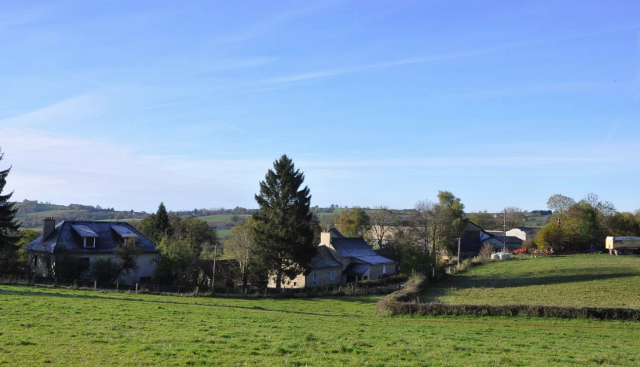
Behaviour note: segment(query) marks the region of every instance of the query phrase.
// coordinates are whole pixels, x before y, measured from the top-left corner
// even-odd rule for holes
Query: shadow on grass
[[[78,294],[73,290],[68,290],[69,293],[49,292],[44,292],[36,290],[31,290],[26,291],[18,290],[8,290],[0,289],[0,297],[14,295],[36,297],[51,297],[75,299],[85,299],[108,300],[158,304],[184,305],[189,306],[216,307],[230,308],[247,310],[273,312],[280,313],[327,317],[344,317],[344,314],[317,313],[311,312],[281,309],[272,309],[266,308],[261,305],[249,306],[231,305],[209,302],[205,303],[199,302],[184,302],[169,300],[162,300],[146,299],[133,297],[129,298],[125,297],[108,297],[99,295],[83,294]],[[308,298],[303,298],[298,300],[304,301],[323,300],[323,299],[340,300],[347,302],[376,303],[377,299],[365,296],[361,298],[353,297],[319,298],[318,299]],[[242,299],[242,301],[253,302],[261,301],[266,299]],[[216,298],[203,298],[201,299],[214,300]],[[356,315],[350,315],[350,317],[360,317]],[[284,301],[294,299],[281,299]],[[272,299],[275,301],[281,301],[278,299]],[[9,286],[12,287],[22,287],[20,286]],[[167,298],[173,296],[163,296]]]

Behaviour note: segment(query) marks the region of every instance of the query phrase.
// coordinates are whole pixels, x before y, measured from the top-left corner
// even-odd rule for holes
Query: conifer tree
[[[19,236],[17,235],[20,224],[14,219],[18,208],[15,208],[14,203],[9,201],[13,194],[13,192],[3,195],[2,193],[6,184],[6,180],[11,168],[10,166],[8,169],[0,170],[0,252],[2,252],[0,255],[3,259],[11,254],[4,252],[13,252],[15,243],[19,240]],[[0,150],[0,161],[2,161],[4,154]]]
[[[171,229],[170,220],[168,214],[163,202],[161,202],[157,211],[155,215],[154,221],[155,233],[159,240],[163,237],[170,234],[170,227]]]
[[[301,188],[304,181],[304,174],[295,168],[293,161],[284,154],[280,159],[275,161],[273,170],[268,170],[264,181],[260,181],[260,193],[255,198],[260,207],[260,211],[254,215],[255,225],[255,238],[254,260],[271,276],[275,276],[276,288],[280,291],[284,275],[291,280],[302,273],[311,261],[317,250],[314,244],[314,230],[317,224],[313,219],[313,214],[310,209],[311,196],[308,187]]]

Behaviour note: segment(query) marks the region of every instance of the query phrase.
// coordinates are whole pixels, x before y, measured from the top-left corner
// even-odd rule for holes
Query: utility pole
[[[507,211],[505,207],[504,211],[503,220],[503,252],[507,253],[506,240],[506,219]]]
[[[214,251],[213,268],[212,278],[211,287],[211,291],[214,296],[215,292],[215,279],[216,267],[217,249],[217,242],[214,247]]]

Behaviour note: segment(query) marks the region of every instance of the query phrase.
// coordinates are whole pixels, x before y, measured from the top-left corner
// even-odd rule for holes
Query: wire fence
[[[249,287],[243,291],[242,287],[216,287],[213,293],[208,285],[167,285],[151,283],[142,283],[128,284],[117,282],[102,282],[84,279],[59,279],[55,277],[44,277],[8,274],[0,274],[0,284],[58,287],[63,288],[100,291],[129,292],[153,294],[206,296],[239,297],[255,298],[260,297],[271,297],[275,298],[284,297],[335,296],[345,296],[387,294],[397,291],[404,286],[404,282],[396,282],[384,284],[350,283],[343,285],[334,285],[309,288],[283,288],[279,291],[272,288],[265,288]]]

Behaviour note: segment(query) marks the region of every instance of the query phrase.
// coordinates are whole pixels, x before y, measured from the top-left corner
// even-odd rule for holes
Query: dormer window
[[[84,248],[96,248],[96,241],[98,236],[96,232],[92,230],[89,226],[85,225],[72,225],[73,230],[80,236],[81,242]]]
[[[96,238],[92,237],[84,237],[83,239],[85,248],[95,248],[96,240]]]
[[[137,242],[139,237],[138,236],[136,232],[126,226],[122,225],[112,225],[111,228],[123,241],[123,244],[131,243],[135,243]]]

